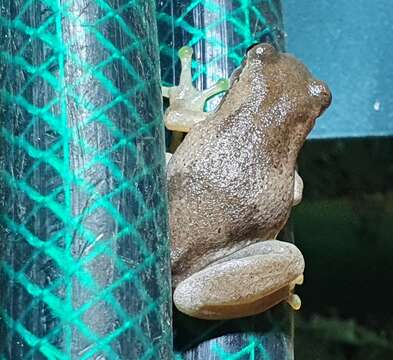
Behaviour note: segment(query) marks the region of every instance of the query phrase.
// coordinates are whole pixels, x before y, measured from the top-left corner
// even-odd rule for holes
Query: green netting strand
[[[171,349],[169,266],[162,124],[154,1],[100,0],[0,0],[0,9],[1,153],[1,193],[0,281],[1,287],[0,358],[10,360],[35,359],[165,359],[170,357]]]

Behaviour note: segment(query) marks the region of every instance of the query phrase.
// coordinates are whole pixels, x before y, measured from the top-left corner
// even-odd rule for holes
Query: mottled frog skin
[[[295,283],[301,283],[305,263],[300,252],[294,245],[275,240],[277,235],[286,223],[293,205],[299,201],[295,196],[295,189],[301,179],[295,182],[297,156],[316,119],[330,105],[331,97],[329,89],[323,82],[315,79],[303,64],[290,55],[278,52],[271,45],[261,44],[253,47],[248,51],[242,65],[231,77],[230,88],[215,112],[199,118],[169,161],[167,171],[170,225],[172,248],[171,257],[175,304],[181,311],[192,316],[208,319],[225,319],[246,316],[261,312],[283,300],[288,300],[296,309],[298,300],[292,293]],[[167,93],[171,101],[169,111],[176,111],[176,101]]]

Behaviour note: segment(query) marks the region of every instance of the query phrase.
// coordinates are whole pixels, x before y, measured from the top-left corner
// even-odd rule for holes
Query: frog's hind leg
[[[231,319],[258,314],[283,301],[287,301],[295,309],[300,309],[300,298],[292,292],[296,284],[301,284],[303,280],[304,260],[302,254],[294,244],[274,240],[260,242],[247,247],[213,264],[182,281],[176,288],[174,294],[174,301],[177,308],[181,311],[191,316],[203,319]]]

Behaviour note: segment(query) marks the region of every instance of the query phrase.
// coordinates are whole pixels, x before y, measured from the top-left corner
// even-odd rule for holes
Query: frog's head
[[[233,74],[231,81],[233,85],[237,81],[249,84],[252,103],[258,106],[256,111],[258,119],[262,122],[262,126],[272,128],[277,136],[290,135],[290,142],[297,148],[301,147],[307,135],[311,130],[315,121],[331,103],[331,92],[325,83],[314,78],[305,66],[291,55],[279,52],[271,44],[257,44],[249,49],[241,67]]]

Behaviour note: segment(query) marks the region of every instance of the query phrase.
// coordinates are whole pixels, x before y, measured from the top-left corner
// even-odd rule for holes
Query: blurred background
[[[296,319],[295,353],[297,359],[352,359],[393,359],[393,227],[393,144],[390,138],[372,138],[374,139],[314,140],[307,142],[300,157],[299,170],[305,184],[304,201],[294,209],[293,222],[297,246],[302,250],[306,260],[305,283],[297,291],[302,299],[303,306]]]
[[[305,182],[304,201],[294,210],[292,222],[297,244],[306,258],[305,284],[297,290],[303,301],[302,311],[297,314],[295,344],[296,359],[346,360],[363,359],[393,360],[393,141],[393,64],[391,60],[393,53],[393,9],[389,0],[362,0],[332,1],[282,0],[287,50],[305,62],[316,76],[328,82],[333,94],[333,104],[320,120],[305,146],[299,160],[299,172]]]

